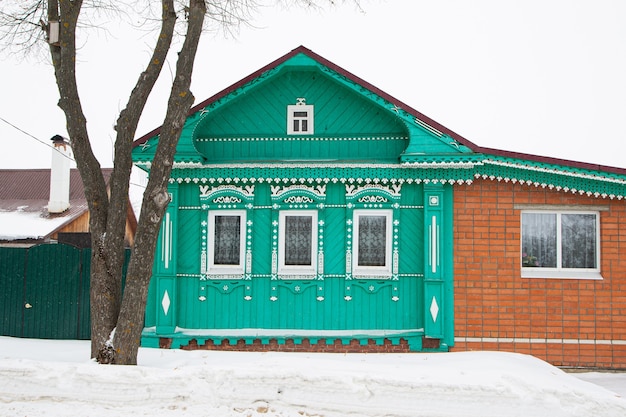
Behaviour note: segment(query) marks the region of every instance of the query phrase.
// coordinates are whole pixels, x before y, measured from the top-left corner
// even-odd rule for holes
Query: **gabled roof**
[[[50,169],[43,169],[21,170],[14,169],[10,170],[0,170],[0,240],[45,239],[50,236],[88,211],[88,206],[85,198],[82,180],[77,169],[70,169],[70,208],[62,213],[56,214],[48,213],[47,209],[50,193]],[[106,182],[109,178],[113,169],[102,169]]]
[[[388,105],[388,112],[394,112],[406,122],[459,150],[443,154],[423,152],[412,142],[400,159],[405,166],[425,169],[455,167],[465,168],[466,173],[456,181],[470,183],[472,178],[484,178],[516,182],[520,182],[585,194],[620,199],[626,196],[626,169],[509,151],[478,146],[474,143],[371,84],[304,47],[300,46],[211,97],[199,103],[191,108],[183,135],[191,133],[205,113],[222,101],[247,92],[246,88],[265,81],[268,74],[290,61],[296,63],[302,55],[314,61],[347,82],[359,86],[364,95],[375,96]],[[135,157],[149,166],[149,151],[141,156],[139,150],[143,151],[154,144],[160,132],[159,127],[135,141]],[[180,142],[177,154],[192,154],[196,151],[191,145],[182,150]],[[188,163],[202,163],[202,158],[185,160]],[[454,181],[453,177],[442,181]]]

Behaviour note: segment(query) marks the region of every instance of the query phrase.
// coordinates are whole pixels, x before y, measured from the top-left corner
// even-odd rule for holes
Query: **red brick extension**
[[[455,322],[455,351],[472,350],[499,350],[532,354],[555,365],[573,367],[626,368],[626,201],[595,198],[545,188],[479,179],[471,185],[456,187],[454,196]],[[593,206],[600,209],[601,251],[601,272],[604,280],[548,279],[520,278],[520,205],[530,205]]]

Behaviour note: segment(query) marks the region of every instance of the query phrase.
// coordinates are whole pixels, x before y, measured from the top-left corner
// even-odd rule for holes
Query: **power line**
[[[2,117],[0,115],[0,120],[13,128],[40,143],[47,147],[48,147],[59,153],[72,161],[74,161],[74,159],[63,153],[48,143],[38,138],[22,129],[8,121]]]

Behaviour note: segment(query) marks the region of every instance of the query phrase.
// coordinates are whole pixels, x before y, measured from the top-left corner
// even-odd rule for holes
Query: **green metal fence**
[[[91,248],[79,248],[64,244],[42,244],[26,248],[0,247],[0,284],[3,288],[0,292],[0,335],[17,337],[59,339],[75,339],[86,340],[90,338],[90,311],[89,284]]]

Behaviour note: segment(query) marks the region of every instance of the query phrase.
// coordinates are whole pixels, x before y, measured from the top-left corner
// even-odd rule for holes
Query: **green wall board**
[[[450,314],[445,293],[452,279],[443,273],[435,275],[424,269],[429,260],[425,256],[428,239],[427,222],[434,214],[445,228],[440,250],[445,252],[451,231],[445,205],[451,198],[451,186],[435,186],[412,182],[404,183],[370,184],[354,182],[304,183],[254,183],[242,176],[237,184],[186,181],[178,182],[170,189],[174,198],[168,210],[176,223],[176,231],[171,238],[175,248],[168,250],[175,255],[175,264],[165,268],[158,259],[150,294],[146,327],[155,329],[155,336],[188,339],[207,335],[217,339],[224,331],[236,334],[274,331],[299,332],[309,337],[321,337],[332,331],[357,331],[370,336],[378,331],[406,331],[438,338],[448,337],[444,322]],[[318,239],[323,245],[322,269],[308,279],[281,278],[274,270],[273,243],[280,211],[300,210],[316,210],[325,230]],[[355,210],[382,209],[393,211],[398,261],[392,276],[375,278],[352,277],[347,268],[351,237],[348,225]],[[240,276],[221,277],[204,273],[201,253],[206,246],[206,221],[213,210],[227,210],[235,208],[247,211],[251,255],[250,270]],[[441,310],[437,313],[439,321],[432,319],[431,304],[433,293]],[[434,208],[424,205],[435,194],[442,205]],[[165,241],[163,235],[159,242],[160,250]],[[414,348],[422,345],[411,339]],[[451,254],[445,253],[446,259],[451,259]]]

